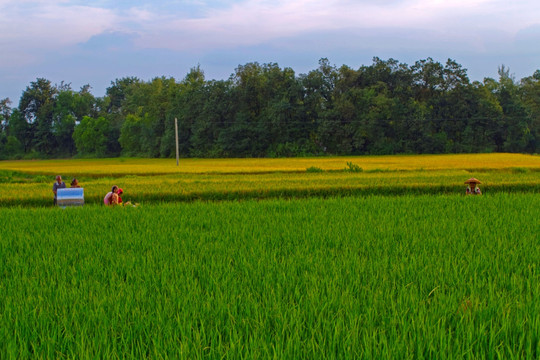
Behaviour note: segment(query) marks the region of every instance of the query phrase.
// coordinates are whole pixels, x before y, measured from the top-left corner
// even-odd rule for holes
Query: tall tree
[[[32,145],[38,152],[48,155],[52,154],[56,148],[56,140],[53,131],[53,115],[55,100],[58,91],[56,87],[52,85],[50,81],[43,78],[38,78],[35,82],[31,82],[30,86],[26,88],[21,97],[19,104],[19,110],[26,121],[30,126],[32,133]]]
[[[125,100],[126,105],[124,112],[128,115],[133,115],[145,120],[145,125],[139,138],[141,144],[138,156],[157,157],[161,155],[161,144],[166,128],[171,126],[171,121],[167,117],[179,87],[174,78],[168,78],[162,77],[153,79],[149,82],[142,82],[133,87]]]
[[[195,120],[192,129],[191,146],[190,155],[197,157],[219,157],[223,155],[223,149],[219,142],[220,135],[223,130],[231,124],[234,117],[234,109],[233,105],[234,101],[231,91],[231,81],[214,81],[206,82],[201,96],[205,99],[201,113]]]
[[[12,101],[8,98],[7,98],[0,100],[0,133],[6,133],[7,131],[7,127],[12,110],[11,105]]]
[[[335,123],[340,120],[336,119],[337,114],[334,109],[334,101],[333,97],[334,91],[339,75],[335,66],[331,65],[327,58],[323,58],[319,60],[319,68],[311,71],[300,79],[304,89],[304,107],[306,120],[312,123],[314,131],[309,135],[319,153],[335,152],[336,145],[334,134],[335,130]]]
[[[88,157],[104,157],[108,155],[108,137],[110,134],[110,126],[108,121],[103,116],[96,119],[86,116],[85,116],[75,128],[73,135],[74,140],[79,154]]]
[[[529,128],[530,134],[530,139],[525,150],[529,152],[540,153],[540,70],[536,70],[534,74],[521,80],[521,98],[530,120]]]
[[[205,102],[204,92],[205,80],[204,72],[198,66],[190,69],[190,71],[175,90],[171,102],[171,106],[167,112],[163,138],[160,147],[160,153],[166,155],[172,155],[175,151],[174,117],[178,119],[179,141],[179,151],[182,156],[190,156],[192,146],[191,144],[193,125],[201,113]]]
[[[503,123],[505,136],[505,140],[503,146],[503,150],[509,152],[519,152],[526,151],[530,142],[534,140],[530,130],[528,115],[525,107],[518,95],[519,90],[515,80],[514,76],[510,74],[510,69],[503,65],[498,69],[499,77],[498,86],[496,90],[496,94],[503,111]]]

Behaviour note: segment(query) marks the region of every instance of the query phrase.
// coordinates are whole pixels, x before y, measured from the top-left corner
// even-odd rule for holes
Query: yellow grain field
[[[540,156],[520,154],[496,153],[498,154],[469,154],[374,156],[338,157],[258,159],[181,159],[178,167],[174,159],[134,159],[130,158],[98,159],[42,160],[0,161],[0,170],[10,170],[33,174],[53,175],[58,174],[70,174],[74,176],[98,176],[149,175],[222,173],[226,174],[245,173],[301,172],[311,167],[315,167],[324,170],[344,170],[349,162],[359,166],[365,171],[379,170],[384,171],[407,170],[497,170],[517,168],[530,169],[540,169]]]

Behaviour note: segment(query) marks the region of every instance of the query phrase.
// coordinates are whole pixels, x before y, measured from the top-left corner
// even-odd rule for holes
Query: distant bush
[[[363,168],[362,168],[358,165],[351,162],[347,162],[347,167],[345,169],[346,171],[353,172],[363,172]]]
[[[522,167],[514,167],[511,169],[513,173],[524,174],[522,173],[527,173],[531,170],[530,169]]]
[[[324,170],[318,167],[312,166],[308,168],[307,167],[306,172],[311,173],[319,173],[324,171]]]
[[[50,176],[39,175],[34,178],[34,182],[41,183],[53,182],[52,181]]]
[[[32,152],[27,153],[21,158],[24,160],[31,160],[42,159],[46,157],[42,154],[36,151],[32,151]]]

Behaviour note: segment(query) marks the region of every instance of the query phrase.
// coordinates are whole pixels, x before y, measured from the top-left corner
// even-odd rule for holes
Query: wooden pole
[[[175,130],[176,148],[176,161],[178,167],[179,165],[179,146],[178,133],[178,129],[177,118],[175,118]]]

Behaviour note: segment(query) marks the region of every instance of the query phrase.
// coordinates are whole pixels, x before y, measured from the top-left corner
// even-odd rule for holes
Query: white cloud
[[[107,9],[84,6],[69,6],[68,0],[46,1],[11,1],[1,0],[0,5],[0,44],[4,50],[4,54],[0,59],[0,65],[21,65],[21,58],[25,62],[32,61],[32,54],[45,50],[52,51],[86,41],[92,37],[114,27],[118,17],[111,11]]]
[[[172,14],[157,16],[146,15],[139,24],[139,36],[138,45],[142,47],[160,47],[181,50],[257,45],[275,39],[293,37],[312,32],[344,30],[383,29],[387,28],[432,32],[437,36],[444,34],[458,41],[462,41],[469,46],[487,46],[483,40],[490,30],[495,34],[511,37],[524,27],[539,23],[540,7],[533,2],[505,2],[497,0],[462,0],[446,1],[438,0],[366,1],[334,0],[298,0],[294,1],[278,0],[247,0],[222,9],[209,9],[204,17],[196,18],[176,17]]]
[[[270,42],[286,42],[286,38],[296,38],[312,33],[347,33],[381,29],[417,34],[425,31],[425,38],[441,39],[441,43],[463,44],[464,49],[486,51],[497,41],[510,41],[523,29],[540,23],[540,5],[533,1],[479,0],[245,0],[239,2],[219,1],[219,7],[212,7],[213,2],[196,0],[180,2],[173,6],[158,8],[164,4],[140,1],[130,8],[121,8],[119,3],[109,1],[93,2],[94,6],[79,6],[69,0],[0,0],[0,46],[6,50],[0,60],[0,65],[20,63],[21,59],[30,60],[36,49],[51,50],[60,49],[84,42],[97,35],[110,31],[136,33],[136,45],[140,48],[160,48],[176,50],[202,51],[258,45]],[[198,9],[196,17],[189,14],[194,6]],[[107,8],[106,3],[116,8]]]
[[[181,60],[195,64],[206,58],[214,67],[231,68],[246,61],[290,61],[287,65],[306,69],[323,56],[352,65],[367,61],[373,56],[392,57],[410,62],[429,56],[442,58],[469,59],[465,67],[476,70],[476,79],[486,75],[487,68],[496,69],[498,64],[505,63],[527,77],[537,68],[540,58],[538,43],[540,36],[540,4],[535,0],[263,0],[169,0],[163,1],[123,0],[0,0],[0,91],[12,93],[0,94],[0,98],[18,93],[25,83],[38,76],[50,77],[59,81],[68,76],[70,81],[80,78],[81,85],[89,81],[87,71],[101,72],[103,84],[120,75],[161,74],[171,61],[170,72],[178,71]],[[160,63],[157,49],[164,49]]]

